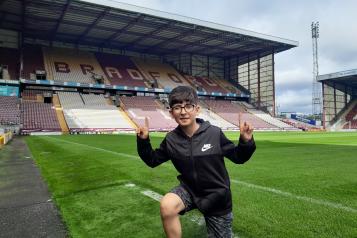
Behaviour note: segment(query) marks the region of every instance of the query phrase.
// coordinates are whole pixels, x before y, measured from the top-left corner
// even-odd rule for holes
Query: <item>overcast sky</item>
[[[357,68],[357,1],[306,0],[294,1],[234,0],[119,0],[122,2],[191,17],[266,34],[298,41],[300,46],[275,55],[276,103],[279,107],[279,111],[289,111],[311,113],[312,89],[312,54],[311,21],[319,21],[320,25],[319,54],[319,74],[324,74]]]

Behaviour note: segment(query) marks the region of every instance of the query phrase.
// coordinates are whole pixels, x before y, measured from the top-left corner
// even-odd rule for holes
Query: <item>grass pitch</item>
[[[226,163],[232,182],[234,220],[233,225],[234,233],[240,237],[357,237],[357,133],[272,133],[255,133],[257,149],[250,161],[243,165],[235,165],[226,159]],[[164,237],[159,212],[159,202],[142,194],[142,190],[150,190],[160,194],[164,194],[179,183],[176,179],[177,173],[170,161],[153,169],[146,166],[136,154],[136,139],[134,135],[79,135],[75,136],[28,136],[26,140],[48,186],[72,237]],[[205,237],[205,227],[192,221],[192,218],[199,216],[199,212],[191,212],[181,218],[184,237]],[[163,139],[164,133],[151,133],[152,147],[157,147]],[[237,142],[238,132],[225,133],[231,139]],[[129,183],[137,185],[128,188]]]

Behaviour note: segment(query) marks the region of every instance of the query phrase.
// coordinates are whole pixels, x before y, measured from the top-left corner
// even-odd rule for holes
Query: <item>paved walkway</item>
[[[16,137],[6,146],[0,150],[0,237],[62,237],[67,237],[66,229],[62,222],[56,207],[50,199],[50,195],[37,167],[34,162],[31,154],[25,142],[23,137]]]

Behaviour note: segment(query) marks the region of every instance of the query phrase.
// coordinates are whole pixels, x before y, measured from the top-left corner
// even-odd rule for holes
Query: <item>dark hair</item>
[[[196,92],[192,87],[188,86],[178,86],[171,91],[169,95],[169,104],[171,108],[174,104],[186,102],[197,105],[196,104],[198,103],[198,97]]]

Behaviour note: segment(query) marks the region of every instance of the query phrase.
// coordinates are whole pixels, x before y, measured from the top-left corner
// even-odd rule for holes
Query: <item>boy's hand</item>
[[[244,124],[241,119],[242,119],[242,113],[239,113],[239,121],[240,135],[244,142],[247,142],[251,140],[252,138],[254,128],[253,127],[251,124],[244,121]]]
[[[149,136],[149,121],[147,117],[145,117],[145,125],[143,126],[139,126],[136,130],[137,135],[142,139],[147,139]]]

